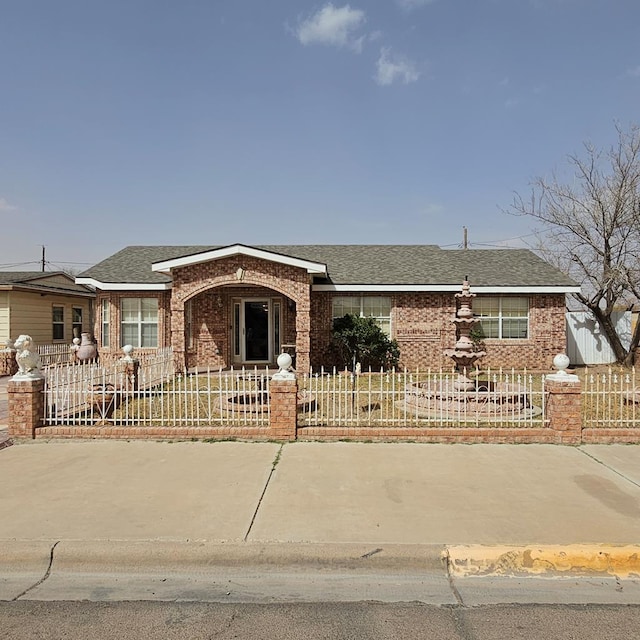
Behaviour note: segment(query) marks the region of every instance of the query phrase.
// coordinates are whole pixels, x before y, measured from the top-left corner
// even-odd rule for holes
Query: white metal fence
[[[270,418],[269,397],[270,371],[264,368],[175,372],[171,349],[141,356],[137,378],[126,375],[123,360],[108,368],[97,364],[52,365],[46,371],[45,394],[45,425],[195,426],[268,426]],[[545,377],[524,371],[487,371],[472,377],[473,388],[463,389],[457,374],[450,371],[402,372],[371,372],[357,375],[347,372],[318,370],[299,376],[298,423],[299,427],[447,427],[532,428],[546,426]],[[635,369],[617,371],[610,369],[603,372],[582,371],[582,422],[584,428],[640,427],[640,391]]]
[[[635,368],[628,370],[615,370],[611,368],[606,371],[596,372],[585,371],[583,378],[582,398],[583,428],[595,428],[599,427],[618,428],[640,427],[640,388],[637,386],[639,382]]]
[[[173,368],[173,359],[170,353],[155,359],[148,357],[140,365],[137,379],[125,373],[122,366],[108,368],[97,365],[72,365],[65,367],[57,367],[48,374],[45,389],[45,425],[175,426],[260,426],[269,424],[269,373],[267,369],[209,370],[176,373]]]
[[[473,385],[462,385],[458,374],[449,371],[401,372],[392,371],[357,375],[347,372],[321,370],[303,377],[300,383],[303,397],[311,400],[301,404],[302,415],[298,418],[302,426],[448,426],[539,427],[545,424],[544,378],[526,372],[506,371],[488,371],[473,379]]]
[[[40,345],[36,345],[36,350],[40,357],[42,366],[46,367],[57,364],[68,363],[71,359],[71,345],[65,344],[42,344]]]

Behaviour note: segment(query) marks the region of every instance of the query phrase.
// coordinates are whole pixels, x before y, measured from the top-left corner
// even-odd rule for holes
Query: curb
[[[365,574],[370,573],[448,573],[455,578],[505,576],[555,577],[604,576],[620,578],[640,578],[640,545],[616,545],[594,544],[506,546],[421,544],[405,545],[393,544],[327,543],[188,541],[162,540],[25,540],[1,539],[0,574],[43,572],[48,566],[53,573],[100,574],[180,572],[206,573],[227,569],[244,569],[251,568],[265,572],[306,571]]]
[[[224,568],[255,568],[263,571],[304,570],[363,573],[370,572],[414,572],[421,573],[446,570],[444,545],[350,544],[223,542],[150,540],[130,541],[98,540],[64,540],[55,542],[0,540],[3,553],[0,559],[0,574],[8,566],[24,564],[31,557],[31,563],[42,563],[44,546],[48,544],[46,553],[51,552],[53,573],[150,573],[160,571],[178,573],[182,571],[203,572]]]
[[[603,575],[622,578],[640,578],[640,545],[573,544],[567,545],[488,546],[482,545],[468,545],[448,546],[445,552],[450,573],[457,577],[510,576],[572,576]]]

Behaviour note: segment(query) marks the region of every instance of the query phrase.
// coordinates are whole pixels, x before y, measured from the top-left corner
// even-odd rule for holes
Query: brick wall
[[[452,361],[443,355],[443,351],[454,347],[456,340],[456,329],[452,320],[455,316],[455,298],[453,293],[408,293],[391,295],[392,311],[392,337],[397,340],[401,353],[399,367],[410,369],[446,368],[452,366]],[[529,295],[529,339],[485,340],[487,354],[480,362],[480,367],[550,370],[553,356],[566,350],[565,314],[565,298],[562,294],[540,295]],[[312,314],[312,365],[316,368],[323,366],[333,366],[329,352],[332,316],[332,298],[337,294],[320,292],[313,294],[311,302]]]
[[[99,291],[96,298],[94,333],[97,341],[98,351],[100,360],[106,364],[121,358],[123,354],[121,348],[120,334],[121,304],[122,298],[154,298],[158,300],[158,347],[167,346],[170,342],[170,291],[142,291],[120,292]],[[103,307],[101,302],[105,299],[109,301],[109,346],[105,348],[102,333],[102,317]],[[149,349],[136,348],[136,353],[155,352],[155,348]]]

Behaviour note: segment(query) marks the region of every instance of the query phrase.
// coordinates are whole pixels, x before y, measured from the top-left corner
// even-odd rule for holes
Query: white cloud
[[[17,207],[10,205],[4,198],[0,198],[0,211],[7,212],[9,212],[17,210]]]
[[[377,69],[374,78],[377,84],[384,86],[391,85],[397,80],[407,84],[417,81],[420,75],[414,63],[403,55],[391,53],[391,47],[383,47],[380,52],[380,55],[376,64]]]
[[[328,3],[314,14],[299,24],[295,32],[297,38],[303,45],[318,44],[323,44],[340,47],[349,47],[357,52],[361,51],[365,36],[355,37],[355,32],[363,25],[366,20],[365,12],[358,9],[352,9],[349,4],[342,7],[335,7],[332,3]]]
[[[436,0],[396,0],[396,2],[401,8],[409,11],[418,8],[425,6],[434,2]]]

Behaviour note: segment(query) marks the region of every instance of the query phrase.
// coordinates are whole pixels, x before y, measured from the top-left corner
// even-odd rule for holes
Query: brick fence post
[[[0,351],[0,375],[8,375],[13,376],[18,370],[18,365],[15,358],[16,354],[16,350],[8,347],[5,349]]]
[[[549,421],[549,425],[556,433],[557,443],[562,444],[580,444],[582,437],[582,386],[580,380],[563,380],[553,376],[548,376],[545,381],[545,389],[548,395],[546,409],[546,416]]]
[[[295,440],[297,432],[297,397],[298,385],[296,379],[278,379],[272,378],[269,385],[270,399],[270,428],[274,439],[281,440]]]
[[[8,436],[18,438],[35,438],[35,429],[43,425],[45,403],[44,398],[44,386],[45,382],[43,378],[22,380],[9,380],[7,387],[8,399]]]

